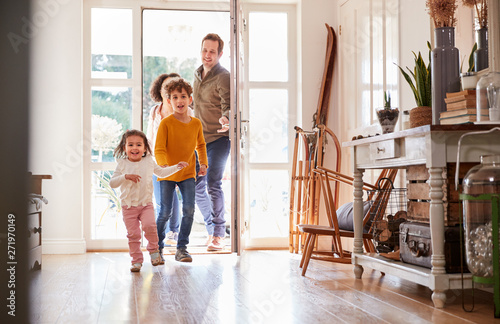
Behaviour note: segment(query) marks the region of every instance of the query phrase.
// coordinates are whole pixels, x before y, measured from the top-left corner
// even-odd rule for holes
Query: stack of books
[[[451,93],[446,94],[445,102],[447,106],[447,111],[441,112],[440,115],[440,125],[450,125],[457,124],[472,123],[477,120],[476,101],[476,90],[464,90],[459,92]],[[488,109],[482,109],[481,114],[485,116],[489,115]]]

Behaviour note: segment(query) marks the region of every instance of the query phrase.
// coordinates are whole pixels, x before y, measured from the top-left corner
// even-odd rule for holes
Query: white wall
[[[413,70],[414,66],[414,57],[412,52],[416,53],[421,52],[424,62],[429,63],[427,40],[432,44],[430,31],[431,27],[430,18],[426,10],[425,1],[400,0],[400,26],[413,26],[410,28],[400,28],[400,50],[399,54],[400,60],[400,65],[407,73],[406,66]],[[408,84],[402,75],[399,73],[400,88],[401,94],[399,106],[405,110],[409,110],[416,107],[414,96]]]
[[[82,206],[82,117],[82,70],[81,66],[82,48],[81,44],[82,8],[81,1],[57,0],[33,0],[32,5],[32,16],[27,18],[32,24],[33,32],[30,38],[31,45],[30,94],[30,153],[29,170],[35,174],[51,174],[53,179],[43,181],[43,193],[48,199],[49,203],[43,207],[42,234],[43,254],[62,253],[82,253],[86,251],[83,233]]]
[[[298,87],[302,89],[301,97],[298,104],[302,107],[301,122],[299,126],[306,130],[311,130],[313,126],[313,115],[317,109],[325,62],[327,39],[327,30],[325,24],[326,23],[333,27],[338,35],[338,24],[337,19],[338,1],[324,0],[302,0],[299,6],[299,37],[301,44],[299,59],[301,82]],[[334,68],[334,78],[329,111],[329,121],[328,126],[334,130],[334,119],[336,114],[335,110],[336,86],[338,83],[338,74]]]

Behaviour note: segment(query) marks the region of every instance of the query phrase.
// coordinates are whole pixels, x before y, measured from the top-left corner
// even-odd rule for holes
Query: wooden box
[[[406,170],[406,176],[408,192],[407,191],[408,202],[407,221],[429,223],[429,215],[430,199],[429,195],[430,189],[428,182],[429,176],[428,169],[423,165],[409,166]],[[454,226],[459,223],[459,194],[461,191],[461,186],[462,180],[470,168],[471,168],[479,163],[460,163],[459,180],[459,190],[455,191],[455,177],[456,163],[448,163],[446,169],[443,173],[444,182],[443,187],[444,195],[443,199],[444,207],[444,216],[445,226]]]

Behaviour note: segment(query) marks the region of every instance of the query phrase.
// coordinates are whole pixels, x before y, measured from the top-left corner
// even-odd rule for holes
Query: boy
[[[167,89],[168,101],[173,109],[173,114],[163,119],[159,125],[155,148],[155,155],[158,165],[174,165],[180,161],[186,161],[189,165],[173,175],[166,178],[159,179],[162,197],[157,223],[157,228],[160,254],[163,259],[163,252],[166,224],[172,213],[172,206],[176,185],[180,188],[183,203],[182,210],[183,214],[178,239],[175,260],[182,262],[191,262],[192,258],[187,251],[195,207],[195,196],[196,162],[195,149],[199,157],[200,168],[198,176],[205,176],[208,166],[205,141],[201,121],[196,118],[188,116],[189,106],[192,102],[192,88],[188,82],[180,78],[169,82]]]

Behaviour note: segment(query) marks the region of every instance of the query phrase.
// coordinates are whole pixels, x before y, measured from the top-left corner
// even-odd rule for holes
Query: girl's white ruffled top
[[[152,175],[155,174],[160,178],[165,178],[175,173],[179,170],[177,166],[169,166],[164,168],[157,165],[149,153],[138,162],[132,162],[125,158],[117,159],[117,167],[109,183],[112,188],[120,187],[120,197],[122,206],[145,206],[149,203],[152,203],[153,190]],[[132,181],[125,179],[125,174],[136,174],[141,177],[140,181],[136,183]]]

